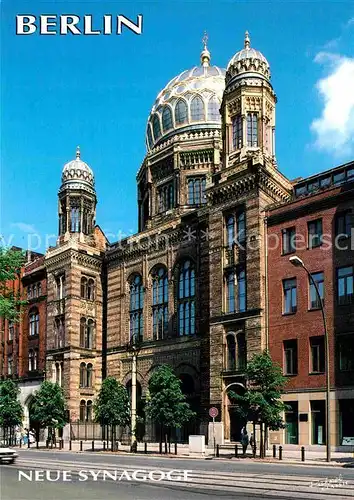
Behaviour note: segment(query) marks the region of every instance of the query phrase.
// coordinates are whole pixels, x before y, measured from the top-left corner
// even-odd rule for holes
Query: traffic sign
[[[218,412],[219,413],[217,408],[215,407],[211,407],[209,411],[209,415],[211,418],[215,418],[218,416]]]

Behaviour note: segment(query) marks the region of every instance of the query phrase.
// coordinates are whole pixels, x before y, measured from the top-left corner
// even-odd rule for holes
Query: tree
[[[14,428],[22,423],[23,415],[23,409],[18,399],[18,395],[20,391],[16,383],[11,378],[0,382],[0,425],[6,432],[5,438],[7,439],[10,431],[10,436],[13,436]]]
[[[34,398],[32,404],[32,417],[34,421],[36,421],[41,428],[48,428],[48,434],[55,439],[55,429],[62,429],[67,422],[66,415],[66,405],[63,390],[58,384],[48,381],[44,381],[41,385],[38,391],[34,394]]]
[[[265,443],[266,443],[268,430],[278,430],[284,427],[284,422],[282,416],[283,412],[287,409],[287,405],[281,400],[281,395],[287,382],[287,378],[283,376],[281,367],[277,364],[273,362],[268,352],[264,352],[254,356],[248,364],[246,370],[247,389],[244,395],[240,395],[230,391],[229,395],[237,404],[237,411],[242,419],[246,422],[251,420],[254,425],[254,430],[257,422],[260,426],[260,456],[264,457]]]
[[[9,286],[9,282],[16,279],[20,273],[25,261],[25,255],[23,251],[16,250],[3,247],[0,247],[0,317],[12,321],[18,321],[20,316],[19,307],[27,302],[19,299],[21,298],[15,295]]]
[[[160,365],[152,375],[149,382],[149,391],[145,408],[146,415],[153,421],[158,422],[161,426],[161,433],[167,430],[170,436],[171,428],[181,428],[183,424],[187,422],[196,415],[191,409],[181,389],[181,380],[175,375],[171,366],[167,365]],[[166,431],[165,433],[165,441],[167,438]]]
[[[111,426],[112,447],[114,446],[115,436],[115,430],[116,426],[125,427],[130,424],[130,405],[129,396],[126,388],[113,377],[108,377],[103,382],[100,391],[94,404],[94,408],[95,420],[101,424],[101,426]]]

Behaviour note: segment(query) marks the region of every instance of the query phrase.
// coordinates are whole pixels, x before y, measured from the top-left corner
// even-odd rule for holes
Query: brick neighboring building
[[[24,427],[29,427],[31,423],[29,417],[31,400],[34,392],[38,389],[44,378],[46,347],[46,272],[43,255],[35,252],[26,251],[26,262],[17,279],[6,284],[7,290],[12,289],[15,295],[28,302],[22,307],[20,321],[16,323],[0,318],[1,349],[2,353],[0,360],[0,378],[11,378],[18,382],[20,393],[19,397],[24,409]],[[13,250],[22,250],[14,246]]]
[[[293,267],[288,258],[294,255],[300,257],[316,281],[323,298],[329,341],[331,393],[331,445],[341,446],[344,437],[354,437],[354,297],[353,286],[354,246],[354,162],[329,170],[294,183],[294,197],[289,203],[271,208],[267,213],[268,236],[268,270],[269,344],[272,357],[283,366],[283,373],[289,377],[284,399],[292,408],[285,414],[287,425],[285,432],[273,433],[272,439],[276,442],[288,444],[315,445],[325,443],[325,348],[323,322],[319,303],[314,290],[304,269]]]

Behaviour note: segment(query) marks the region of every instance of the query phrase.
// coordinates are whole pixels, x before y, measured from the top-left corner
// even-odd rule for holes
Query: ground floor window
[[[316,401],[310,401],[311,409],[312,433],[312,444],[319,445],[323,445],[326,443],[325,426],[325,400],[320,400]]]
[[[354,399],[343,399],[339,401],[339,407],[340,411],[339,422],[339,431],[340,443],[341,445],[352,444],[354,441]]]
[[[298,402],[287,402],[286,400],[286,404],[289,408],[285,411],[285,444],[298,444]]]

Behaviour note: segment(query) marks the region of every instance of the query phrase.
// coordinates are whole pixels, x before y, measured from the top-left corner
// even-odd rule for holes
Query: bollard
[[[81,439],[80,444],[80,451],[83,451],[83,442]]]
[[[304,462],[305,460],[305,448],[303,445],[301,448],[301,461]]]
[[[175,455],[177,455],[177,442],[175,442]]]
[[[119,445],[117,440],[115,443],[115,451],[118,452],[119,450]]]
[[[167,454],[167,442],[165,439],[165,454]]]
[[[219,444],[217,444],[216,447],[216,457],[219,457],[220,456],[219,451]]]
[[[103,451],[106,451],[106,443],[107,442],[103,441]]]
[[[145,442],[144,445],[144,453],[147,454],[147,442]]]
[[[46,448],[49,448],[49,439],[47,439],[46,442]]]
[[[238,446],[236,443],[235,448],[235,456],[237,459],[238,455]]]
[[[279,460],[282,460],[282,453],[283,449],[282,446],[279,446]]]
[[[92,451],[94,451],[94,440],[92,440]]]
[[[51,441],[51,449],[53,449],[53,438]]]
[[[20,449],[22,446],[22,437],[19,442]]]
[[[162,442],[160,442],[159,445],[159,453],[162,454]]]
[[[36,448],[39,449],[39,442],[37,439],[36,444]]]
[[[63,449],[62,448],[62,444],[60,439],[59,441],[59,450]]]
[[[273,445],[273,458],[276,458],[276,445]]]
[[[72,442],[70,439],[69,444],[69,451],[73,450],[72,449]]]
[[[256,458],[256,454],[257,450],[256,443],[253,447],[253,458]]]
[[[30,447],[30,440],[28,436],[28,443],[27,446],[29,450]]]

